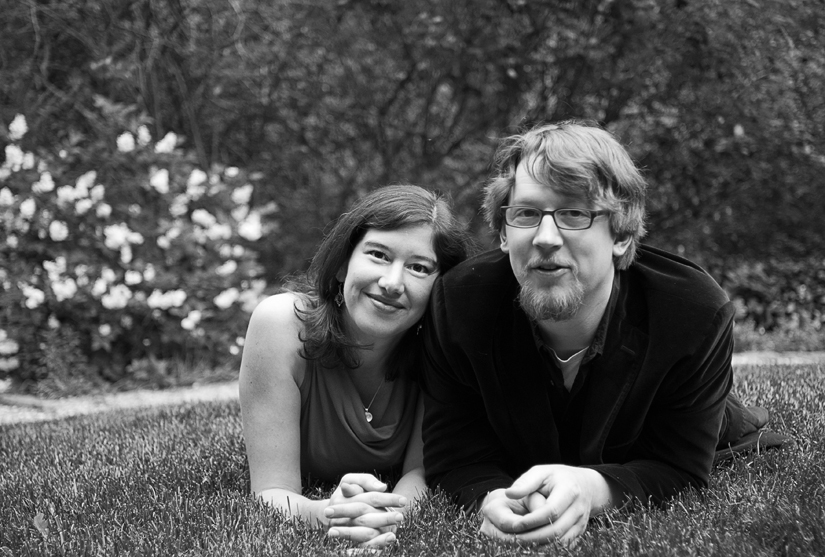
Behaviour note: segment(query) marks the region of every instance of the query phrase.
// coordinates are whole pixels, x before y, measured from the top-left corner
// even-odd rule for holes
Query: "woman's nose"
[[[404,291],[403,276],[403,266],[394,264],[389,266],[384,274],[379,279],[378,283],[380,287],[390,293],[398,295]]]

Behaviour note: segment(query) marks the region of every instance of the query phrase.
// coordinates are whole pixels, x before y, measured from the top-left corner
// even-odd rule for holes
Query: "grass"
[[[0,426],[0,555],[345,555],[350,544],[327,539],[321,532],[286,518],[250,498],[237,403],[216,403],[184,407],[111,413],[38,424]],[[774,366],[739,368],[736,390],[747,403],[764,405],[773,411],[771,428],[798,439],[797,447],[741,458],[714,469],[709,490],[685,494],[664,509],[645,509],[634,512],[613,512],[593,521],[575,550],[553,546],[517,547],[478,536],[479,517],[462,513],[438,495],[428,498],[399,534],[399,545],[385,554],[466,556],[473,555],[825,555],[825,396],[825,374],[820,366]]]

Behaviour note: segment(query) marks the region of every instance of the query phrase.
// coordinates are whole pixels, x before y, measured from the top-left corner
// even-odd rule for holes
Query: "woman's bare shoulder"
[[[244,350],[244,356],[250,365],[257,363],[262,365],[250,367],[250,371],[255,368],[262,370],[279,370],[290,375],[300,383],[303,376],[304,360],[299,356],[303,345],[300,337],[304,326],[296,313],[296,305],[300,310],[305,304],[303,297],[294,293],[288,292],[271,296],[260,302],[253,312],[246,335]]]

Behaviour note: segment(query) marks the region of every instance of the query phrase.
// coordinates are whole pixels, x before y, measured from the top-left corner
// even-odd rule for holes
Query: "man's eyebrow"
[[[385,245],[379,242],[371,241],[366,241],[363,246],[366,247],[382,249],[389,252],[394,253],[392,249]],[[435,266],[438,264],[436,260],[428,256],[423,255],[413,254],[412,257],[418,260],[422,260],[430,263]]]

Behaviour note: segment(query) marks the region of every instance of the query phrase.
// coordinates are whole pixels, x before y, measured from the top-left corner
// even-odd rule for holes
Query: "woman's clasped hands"
[[[404,508],[407,503],[406,497],[386,491],[387,485],[370,474],[349,473],[344,475],[329,500],[328,506],[324,510],[324,516],[328,519],[330,527],[327,535],[334,538],[345,539],[358,543],[365,548],[381,548],[396,541],[395,533],[397,528],[403,522],[403,514],[398,509]]]

